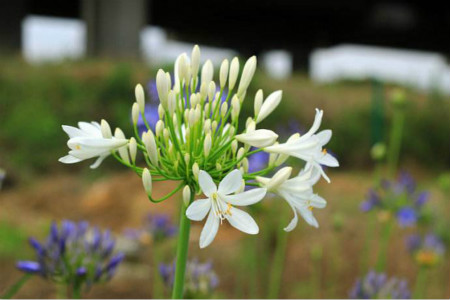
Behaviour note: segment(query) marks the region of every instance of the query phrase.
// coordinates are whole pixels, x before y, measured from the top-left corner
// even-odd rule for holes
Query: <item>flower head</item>
[[[409,299],[411,295],[406,280],[398,279],[394,277],[389,279],[386,274],[382,273],[377,273],[371,270],[366,276],[362,278],[357,280],[350,293],[350,298],[355,299]]]
[[[124,257],[123,253],[113,254],[114,250],[115,242],[108,230],[102,232],[97,228],[90,228],[88,222],[82,222],[76,223],[68,220],[64,220],[59,228],[56,223],[52,223],[49,235],[44,243],[42,243],[33,238],[29,239],[30,245],[35,251],[36,257],[36,261],[21,261],[17,262],[17,268],[24,272],[34,274],[38,274],[47,279],[49,279],[69,285],[79,285],[84,284],[88,287],[97,282],[104,282],[110,279],[114,274],[117,267]]]
[[[443,242],[438,236],[432,233],[428,233],[423,236],[416,234],[411,235],[406,238],[406,245],[409,251],[414,258],[417,263],[422,266],[429,267],[435,266],[439,261],[441,261],[446,250],[445,244]]]
[[[201,263],[196,259],[187,262],[186,268],[185,289],[185,298],[189,299],[210,297],[215,288],[218,286],[219,281],[217,276],[213,269],[212,262]],[[173,287],[175,272],[175,263],[170,264],[160,264],[159,268],[160,274],[166,286],[169,288]]]
[[[128,143],[127,139],[113,137],[109,128],[109,136],[107,136],[109,125],[104,126],[105,130],[102,131],[102,128],[100,124],[96,122],[86,123],[88,122],[78,122],[79,128],[65,125],[62,126],[63,130],[68,134],[69,140],[67,143],[70,149],[69,154],[59,159],[60,162],[68,164],[75,163],[91,158],[98,157],[94,164],[91,165],[91,168],[97,168],[101,163],[112,151],[122,147]]]

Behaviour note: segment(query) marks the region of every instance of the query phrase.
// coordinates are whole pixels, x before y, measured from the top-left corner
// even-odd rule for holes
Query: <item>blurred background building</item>
[[[154,64],[162,64],[173,60],[174,56],[181,51],[188,51],[194,42],[208,47],[201,47],[212,57],[218,60],[238,53],[245,55],[255,54],[262,58],[262,65],[275,78],[287,78],[293,70],[309,68],[310,73],[315,80],[326,81],[330,79],[372,77],[408,84],[419,82],[420,88],[427,89],[434,84],[450,94],[450,68],[445,59],[450,55],[450,12],[443,2],[434,1],[418,2],[394,1],[316,1],[270,0],[224,1],[218,2],[202,1],[112,0],[79,0],[67,1],[45,0],[18,0],[0,3],[0,52],[21,52],[27,60],[34,62],[91,56],[102,57],[139,58]],[[403,63],[393,66],[390,62],[393,56],[404,58]],[[416,50],[421,52],[392,52],[390,48]],[[375,50],[367,48],[352,48],[347,44],[353,45],[376,46]],[[393,68],[397,70],[395,78],[387,77],[382,74],[392,73]],[[328,62],[338,60],[344,63],[340,66]],[[333,46],[347,45],[331,51]],[[341,58],[350,56],[350,61]],[[346,70],[349,61],[352,67]],[[420,78],[412,81],[411,76]],[[321,68],[324,64],[331,67]],[[411,68],[416,62],[420,64]]]

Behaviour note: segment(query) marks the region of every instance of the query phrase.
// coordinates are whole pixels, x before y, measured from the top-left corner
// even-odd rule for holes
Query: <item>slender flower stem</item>
[[[172,299],[179,299],[183,298],[184,283],[187,258],[189,241],[190,229],[190,220],[186,216],[186,210],[189,205],[182,203],[181,206],[180,218],[179,233],[176,258],[175,275],[174,284],[172,294]],[[191,198],[189,204],[194,200],[195,193],[193,188],[191,186]]]
[[[279,294],[281,286],[282,278],[283,273],[287,247],[288,239],[288,233],[284,231],[282,226],[280,226],[277,232],[277,237],[274,255],[272,266],[272,270],[270,274],[269,288],[268,293],[268,298],[272,299],[279,298]],[[284,221],[285,217],[280,218]]]
[[[374,213],[369,213],[368,215],[368,219],[367,226],[364,239],[365,239],[361,253],[361,273],[366,273],[368,270],[370,259],[370,251],[368,250],[372,249],[371,244],[375,235],[373,234],[375,233],[376,217]]]
[[[3,294],[0,297],[2,299],[9,299],[13,297],[22,287],[31,277],[31,274],[25,274],[13,285]]]
[[[393,223],[391,221],[387,221],[384,225],[382,229],[380,240],[380,244],[378,256],[376,264],[375,269],[379,272],[385,271],[387,255],[388,246],[390,237],[392,232]]]
[[[426,287],[427,279],[427,269],[424,267],[420,267],[418,272],[417,274],[414,291],[413,298],[416,299],[420,299],[424,298],[425,291]]]
[[[76,284],[73,286],[72,295],[72,299],[79,299],[83,298],[81,296],[81,286],[80,284]]]
[[[394,108],[394,112],[390,135],[390,141],[388,154],[387,161],[388,161],[389,173],[390,176],[394,176],[396,172],[398,165],[399,158],[401,146],[404,123],[405,116],[403,108]]]

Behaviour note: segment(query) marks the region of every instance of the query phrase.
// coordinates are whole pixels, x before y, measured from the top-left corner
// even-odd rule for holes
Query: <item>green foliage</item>
[[[28,252],[28,248],[26,244],[27,234],[20,228],[13,226],[8,223],[4,221],[0,221],[0,257],[9,257],[17,259],[22,257],[26,257]]]

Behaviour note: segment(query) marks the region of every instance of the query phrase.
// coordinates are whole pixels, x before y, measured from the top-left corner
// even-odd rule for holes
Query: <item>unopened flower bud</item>
[[[210,81],[208,88],[208,98],[210,99],[210,103],[214,98],[214,96],[216,92],[216,86],[214,81]]]
[[[189,206],[191,199],[191,190],[189,186],[187,185],[183,188],[183,193],[182,191],[183,197],[183,202],[186,207]]]
[[[206,119],[208,120],[205,120],[204,124],[203,129],[205,133],[206,134],[210,133],[211,129],[211,119]]]
[[[236,134],[236,138],[238,141],[253,147],[262,148],[270,146],[275,142],[278,137],[278,135],[272,131],[271,130],[263,129],[259,129],[254,131],[237,135]]]
[[[167,107],[167,101],[168,93],[170,88],[168,84],[166,73],[161,69],[159,69],[157,73],[156,80],[156,85],[158,94],[161,104],[165,107]]]
[[[186,153],[184,156],[184,162],[187,164],[189,164],[189,160],[191,159],[191,155],[190,157],[189,153]]]
[[[162,120],[158,120],[158,121],[155,126],[155,132],[157,137],[161,136],[163,132],[164,128],[164,122]]]
[[[242,166],[245,174],[246,172],[247,174],[249,167],[249,162],[247,158],[244,158],[242,161]]]
[[[220,69],[220,87],[223,88],[225,86],[228,74],[229,67],[229,63],[227,59],[224,59],[222,63]]]
[[[135,88],[135,95],[136,101],[139,107],[139,110],[143,113],[145,109],[145,97],[143,88],[141,84],[137,84]]]
[[[275,175],[271,178],[269,182],[265,184],[267,190],[272,191],[279,187],[282,184],[287,180],[288,180],[292,172],[292,168],[290,167],[284,167],[275,173]],[[259,177],[255,177],[257,181],[261,182]]]
[[[112,138],[112,132],[110,127],[107,121],[103,119],[101,121],[101,132],[103,137],[106,138]]]
[[[255,131],[256,127],[256,124],[254,120],[252,119],[247,123],[246,127],[246,131],[247,133],[251,133],[251,132]]]
[[[237,150],[238,145],[238,141],[237,140],[233,140],[232,144],[231,142],[231,147],[233,155],[235,155]]]
[[[222,117],[223,119],[226,115],[228,110],[228,104],[227,102],[223,102],[221,106],[220,111]]]
[[[155,138],[153,133],[150,128],[143,137],[143,142],[146,148],[146,150],[152,164],[156,166],[158,165],[158,155]]]
[[[191,55],[191,69],[192,75],[194,78],[197,77],[198,72],[199,68],[200,60],[200,49],[198,45],[195,45],[193,48]]]
[[[234,95],[231,102],[232,110],[231,117],[232,115],[232,120],[234,120],[239,116],[240,108],[240,103],[239,99],[235,96]]]
[[[199,181],[198,180],[199,170],[200,172],[199,166],[197,162],[195,162],[192,167],[192,170],[195,180]]]
[[[129,149],[129,152],[131,160],[134,166],[136,159],[137,149],[137,145],[136,141],[134,137],[131,137],[128,145]]]
[[[132,120],[134,125],[136,125],[139,119],[140,109],[139,111],[139,106],[137,102],[134,102],[132,106]]]
[[[118,149],[119,155],[123,161],[124,161],[129,164],[130,162],[128,154],[127,146],[124,146]],[[125,136],[123,132],[120,128],[117,128],[116,127],[114,136],[119,139],[125,139]]]
[[[162,104],[158,105],[158,111],[159,119],[163,119],[164,117],[165,111],[162,105],[160,105]]]
[[[257,59],[256,61],[256,56],[252,56],[252,57],[248,59],[244,66],[244,67],[239,85],[238,91],[238,95],[240,96],[244,94],[244,93],[247,89],[252,79],[256,69]]]
[[[239,160],[242,158],[245,152],[245,149],[241,147],[241,149],[240,147],[237,153],[236,159]]]
[[[258,116],[259,113],[263,102],[263,93],[262,89],[259,89],[256,94],[255,96],[254,103],[254,113],[255,117]]]
[[[269,115],[270,115],[273,111],[279,104],[281,100],[282,96],[282,92],[281,90],[273,92],[269,95],[262,105],[260,110],[257,116],[256,121],[258,123],[262,121]],[[255,109],[256,112],[256,107]],[[256,102],[255,105],[256,106]]]
[[[202,99],[205,99],[207,95],[208,94],[209,82],[208,83],[204,82],[201,82],[200,89],[200,94]]]
[[[222,171],[222,167],[220,163],[216,163],[216,170],[220,171],[221,169]]]
[[[163,136],[166,144],[169,142],[170,134],[169,130],[166,128],[164,128],[163,132]]]
[[[172,115],[173,115],[176,109],[176,96],[175,92],[171,90],[168,94],[168,110],[171,116]]]
[[[238,77],[239,73],[239,61],[237,57],[234,57],[231,62],[229,76],[229,90],[231,91],[234,87]]]
[[[205,137],[204,144],[204,154],[206,158],[209,155],[211,148],[212,141],[211,136],[210,132],[209,134],[208,132]]]
[[[373,160],[378,161],[379,161],[383,160],[386,154],[386,147],[384,143],[375,143],[377,144],[373,145],[370,151],[371,156]]]
[[[211,125],[213,133],[214,132],[215,132],[217,128],[218,124],[219,123],[215,120],[214,120]]]
[[[144,188],[148,196],[151,196],[152,192],[152,179],[150,171],[146,168],[144,168],[142,175],[142,180]]]
[[[212,60],[207,60],[204,64],[202,68],[201,75],[201,82],[204,83],[208,84],[212,81],[214,72],[213,65],[211,61]]]

